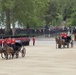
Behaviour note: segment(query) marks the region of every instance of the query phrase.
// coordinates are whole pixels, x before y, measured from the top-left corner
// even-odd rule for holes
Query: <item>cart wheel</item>
[[[19,52],[17,50],[16,52],[16,58],[20,57],[19,56]]]
[[[24,47],[22,50],[22,57],[25,57],[26,51],[26,49]]]
[[[73,39],[71,42],[71,47],[73,47]]]

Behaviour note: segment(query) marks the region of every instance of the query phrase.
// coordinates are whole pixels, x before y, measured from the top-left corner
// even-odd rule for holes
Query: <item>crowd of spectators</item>
[[[64,32],[68,31],[68,27],[58,26],[49,26],[51,27],[38,28],[34,29],[36,28],[21,28],[23,29],[19,28],[16,28],[15,30],[15,34],[51,34],[61,32],[62,32],[66,31]],[[70,32],[72,29],[72,33],[76,33],[76,28],[75,27],[71,29],[70,27]],[[4,30],[0,29],[0,34],[5,34],[5,30],[3,29]],[[11,29],[11,31],[12,31],[12,30]]]

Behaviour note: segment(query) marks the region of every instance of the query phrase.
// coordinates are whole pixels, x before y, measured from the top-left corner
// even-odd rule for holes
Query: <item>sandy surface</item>
[[[0,57],[0,75],[76,75],[76,48],[75,44],[73,48],[57,49],[56,50],[55,43],[54,39],[47,39],[43,40],[45,39],[40,40],[42,39],[37,39],[36,44],[35,46],[32,46],[32,41],[30,42],[30,46],[26,46],[26,55],[23,59],[21,56],[21,54],[18,59],[14,58],[14,59],[7,60],[3,59]]]

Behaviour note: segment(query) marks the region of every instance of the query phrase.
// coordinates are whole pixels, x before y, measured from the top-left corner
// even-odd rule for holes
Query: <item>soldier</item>
[[[67,41],[67,34],[66,33],[62,33],[61,36],[62,40]]]
[[[16,38],[12,38],[11,41],[11,47],[13,47],[14,48],[16,40],[14,39]]]
[[[3,39],[3,45],[7,44],[7,39]]]
[[[35,44],[35,39],[34,35],[32,39],[33,43],[33,47]]]
[[[11,42],[12,40],[10,36],[7,40],[7,45],[11,47]]]
[[[2,39],[0,39],[0,46],[2,46]]]

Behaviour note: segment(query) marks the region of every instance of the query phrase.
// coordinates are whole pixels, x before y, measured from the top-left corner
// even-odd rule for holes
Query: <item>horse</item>
[[[4,51],[5,58],[8,59],[8,55],[10,55],[10,59],[11,57],[13,52],[14,52],[13,48],[8,46],[9,45],[4,45],[3,49]],[[13,57],[12,56],[12,58],[13,58]]]
[[[67,44],[67,48],[69,48],[69,42],[70,44],[69,40],[67,43],[64,39],[63,41],[60,36],[59,37],[55,37],[56,44],[56,48],[57,50],[57,46],[58,44],[58,48],[61,48],[62,44],[64,49]]]
[[[1,45],[0,48],[1,57],[4,58],[3,55],[5,51]]]

